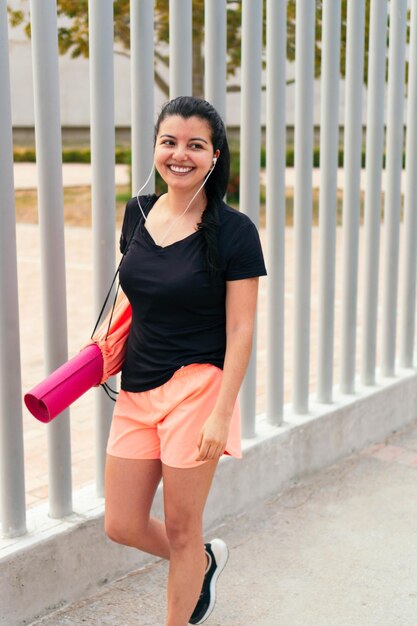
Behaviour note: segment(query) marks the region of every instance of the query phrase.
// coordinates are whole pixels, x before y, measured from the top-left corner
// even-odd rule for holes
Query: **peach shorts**
[[[166,465],[179,468],[189,468],[201,465],[205,461],[195,461],[199,451],[197,444],[202,427],[212,411],[218,395],[223,373],[222,369],[210,364],[191,364],[181,368],[164,384],[151,390],[142,392],[129,392],[121,390],[115,406],[106,453],[113,456],[130,459],[159,459]],[[239,402],[235,402],[225,454],[241,458]]]

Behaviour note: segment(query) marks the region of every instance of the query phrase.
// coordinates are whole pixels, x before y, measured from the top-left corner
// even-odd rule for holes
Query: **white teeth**
[[[179,173],[186,173],[192,170],[192,168],[190,167],[183,167],[172,165],[171,164],[170,169],[173,171]]]

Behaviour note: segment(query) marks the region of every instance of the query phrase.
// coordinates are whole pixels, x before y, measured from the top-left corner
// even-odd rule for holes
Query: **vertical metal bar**
[[[50,373],[68,359],[67,328],[64,223],[62,181],[62,152],[60,116],[57,22],[57,9],[55,0],[40,3],[36,0],[30,0],[33,62],[36,144],[38,184],[39,217],[41,241],[41,263],[43,283],[43,308],[46,363],[46,372]],[[47,426],[48,440],[50,517],[60,517],[70,514],[72,509],[71,454],[69,415],[68,410]]]
[[[320,208],[319,241],[318,338],[318,370],[317,397],[320,402],[332,402],[333,372],[334,322],[336,245],[337,191],[338,147],[338,113],[339,91],[340,35],[341,0],[324,0],[323,7],[322,88],[322,100],[320,134]]]
[[[89,0],[90,60],[91,150],[92,178],[92,199],[94,304],[95,316],[98,315],[115,271],[115,142],[114,119],[114,79],[113,56],[113,0]],[[112,416],[113,404],[102,391],[97,390],[95,400],[96,440],[96,482],[98,496],[104,495],[104,478],[105,450]]]
[[[361,150],[362,138],[362,104],[365,2],[347,2],[347,35],[345,116],[344,139],[344,154],[345,186],[343,200],[342,290],[341,341],[341,357],[340,390],[345,393],[353,393],[355,376],[356,336],[358,263],[359,235]]]
[[[413,367],[415,321],[417,265],[417,128],[417,117],[415,113],[417,109],[417,0],[412,0],[411,5],[408,86],[407,109],[406,154],[406,168],[403,229],[404,233],[403,254],[403,272],[401,290],[400,351],[400,366],[409,368]]]
[[[279,425],[282,421],[284,396],[284,290],[285,238],[285,168],[286,146],[285,108],[286,72],[286,0],[267,0],[267,99],[266,144],[267,165],[266,170],[266,218],[268,283],[267,292],[267,369],[266,406],[267,419],[270,423]]]
[[[181,95],[192,95],[192,0],[170,0],[169,5],[170,33],[170,97],[174,98]]]
[[[10,81],[6,0],[0,0],[0,160],[0,484],[1,504],[0,509],[2,534],[8,537],[18,536],[26,533],[25,494],[21,384],[20,341],[17,278],[17,261],[13,171],[13,150]]]
[[[214,106],[221,116],[223,120],[226,120],[226,63],[227,41],[227,9],[226,0],[211,0],[205,2],[205,98]]]
[[[368,101],[366,135],[366,184],[364,225],[365,237],[364,260],[363,315],[363,323],[361,377],[363,384],[374,384],[375,378],[377,323],[380,223],[381,215],[381,180],[384,134],[384,103],[387,25],[387,0],[373,0],[371,5],[370,28],[368,87]]]
[[[310,321],[311,249],[312,205],[313,105],[314,68],[315,0],[296,0],[296,55],[295,68],[296,80],[295,91],[295,177],[294,200],[294,286],[293,399],[294,408],[297,413],[308,413],[309,379]]]
[[[259,194],[260,158],[261,135],[260,126],[262,42],[262,0],[243,0],[242,9],[242,71],[241,94],[241,148],[240,161],[240,210],[248,215],[257,225],[259,222],[260,199]],[[256,393],[256,327],[251,357],[240,396],[242,404],[243,437],[253,437],[255,433]]]
[[[387,141],[387,184],[385,200],[384,221],[384,284],[382,308],[382,354],[381,371],[384,376],[395,376],[396,333],[398,288],[399,244],[399,238],[401,203],[401,185],[404,133],[404,90],[405,68],[405,53],[407,18],[407,0],[391,0],[390,7],[389,63],[388,76]]]
[[[132,138],[132,194],[136,194],[147,179],[153,165],[154,121],[154,44],[153,40],[154,26],[153,22],[154,16],[154,0],[143,0],[139,2],[130,2],[131,30],[131,80]],[[141,193],[152,193],[154,189],[154,180],[150,180]]]

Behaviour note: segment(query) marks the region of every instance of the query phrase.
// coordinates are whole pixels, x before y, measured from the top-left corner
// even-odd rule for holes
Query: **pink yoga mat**
[[[90,344],[75,356],[56,370],[24,396],[25,403],[29,411],[39,420],[45,423],[49,422],[93,386],[98,385],[101,379],[103,370],[103,358],[100,348],[95,344]]]

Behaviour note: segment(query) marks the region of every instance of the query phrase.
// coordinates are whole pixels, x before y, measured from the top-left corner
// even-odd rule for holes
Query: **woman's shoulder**
[[[120,250],[123,254],[127,251],[128,244],[131,239],[142,216],[141,207],[146,216],[157,197],[154,193],[149,195],[139,196],[140,197],[134,196],[128,200],[126,204],[120,239]]]
[[[138,196],[136,195],[129,199],[126,204],[125,213],[126,215],[131,216],[140,213],[140,206],[146,215],[147,209],[155,202],[158,197],[156,194],[149,194]]]
[[[250,226],[256,228],[255,224],[247,215],[232,207],[224,202],[219,205],[219,225],[222,231],[227,233],[231,233],[244,227],[248,227]]]
[[[245,214],[240,212],[224,203],[219,210],[219,252],[224,264],[225,272],[225,279],[228,281],[256,277],[266,275],[266,270],[263,256],[262,247],[258,230],[254,222]]]

